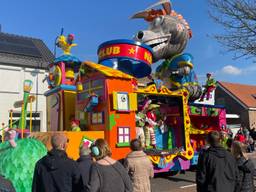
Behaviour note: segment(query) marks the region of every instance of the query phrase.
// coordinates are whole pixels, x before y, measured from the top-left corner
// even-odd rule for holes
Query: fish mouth
[[[168,36],[164,36],[155,38],[148,40],[145,42],[143,42],[152,48],[154,52],[156,52],[161,49],[165,47],[167,46],[165,45],[167,45],[169,41],[171,36],[169,34]]]

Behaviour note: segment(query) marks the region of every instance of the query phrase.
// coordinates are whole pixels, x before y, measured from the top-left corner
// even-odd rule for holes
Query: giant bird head
[[[175,55],[181,53],[185,48],[190,37],[190,30],[188,25],[181,15],[177,14],[175,11],[171,10],[171,5],[169,0],[160,0],[160,2],[151,6],[150,9],[146,9],[145,11],[139,12],[132,16],[132,18],[142,18],[149,22],[149,26],[148,30],[141,30],[135,35],[134,39],[138,41],[146,44],[150,46],[153,50],[153,57],[155,62],[161,59],[166,59],[170,58]],[[151,8],[159,4],[163,5],[164,9],[162,10],[155,10]]]

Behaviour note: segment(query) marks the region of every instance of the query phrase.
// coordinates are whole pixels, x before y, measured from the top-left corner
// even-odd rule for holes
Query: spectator
[[[14,192],[16,191],[11,182],[11,181],[0,175],[0,192]]]
[[[234,156],[236,160],[239,171],[239,179],[240,183],[238,191],[241,192],[254,192],[253,176],[254,170],[254,166],[252,161],[246,157],[245,152],[246,145],[245,147],[244,144],[243,144],[239,142],[234,142],[232,145],[232,153]]]
[[[140,141],[141,140],[135,139],[131,141],[130,145],[132,152],[128,154],[128,155],[125,162],[125,166],[131,179],[133,186],[133,191],[136,192],[150,192],[151,190],[150,183],[150,179],[153,178],[154,174],[153,166],[151,162],[143,151],[142,145]]]
[[[253,127],[250,131],[250,136],[254,139],[252,140],[256,140],[256,129]]]
[[[250,134],[249,130],[245,127],[242,128],[242,133],[245,137],[247,141],[249,138],[249,134]]]
[[[66,152],[65,152],[67,145],[68,140],[64,133],[56,133],[51,137],[52,150],[48,152],[48,154],[41,159],[36,163],[33,180],[32,191],[35,192],[72,192],[70,191],[78,192],[82,189],[82,185],[80,173],[76,162],[68,158]]]
[[[92,163],[93,163],[91,155],[90,156],[91,151],[89,147],[87,146],[84,146],[80,147],[80,157],[77,161],[79,169],[81,173],[83,185],[84,189],[88,190],[89,183],[90,171]]]
[[[96,161],[97,162],[92,165],[91,170],[89,185],[90,185],[90,192],[128,192],[132,191],[132,184],[129,177],[128,173],[122,165],[122,164],[115,160],[111,158],[111,151],[108,145],[105,140],[101,139],[97,139],[93,145],[91,147],[92,155],[95,159]]]
[[[236,164],[236,162],[232,154],[223,148],[220,143],[220,135],[218,131],[214,131],[209,133],[207,137],[207,142],[211,145],[208,149],[203,151],[199,156],[197,171],[196,175],[197,191],[200,192],[234,192],[237,185],[238,170]]]
[[[235,141],[238,141],[242,143],[246,142],[246,137],[241,133],[243,132],[238,131],[235,137]]]
[[[231,151],[232,145],[233,141],[234,143],[233,138],[228,138],[226,142],[227,149],[230,153]]]

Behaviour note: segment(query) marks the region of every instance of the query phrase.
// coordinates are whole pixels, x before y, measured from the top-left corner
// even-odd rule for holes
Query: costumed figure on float
[[[213,78],[211,73],[207,73],[206,75],[207,79],[205,85],[203,86],[204,88],[203,94],[201,96],[199,101],[204,101],[205,96],[206,96],[206,100],[209,100],[210,98],[211,93],[216,89],[216,80]]]
[[[179,14],[172,10],[171,4],[169,0],[162,0],[143,11],[139,12],[132,16],[133,19],[138,18],[142,18],[149,22],[149,29],[140,31],[136,34],[135,39],[140,42],[145,43],[153,49],[153,61],[156,62],[162,59],[166,59],[157,69],[157,74],[164,82],[164,83],[169,89],[174,90],[185,88],[187,89],[190,95],[189,100],[193,101],[199,98],[201,94],[201,88],[198,83],[196,75],[193,69],[193,62],[192,64],[193,57],[189,54],[186,53],[182,54],[183,51],[186,47],[187,43],[192,36],[192,32],[188,24],[184,18]],[[159,5],[163,5],[163,9],[157,10],[151,9]]]

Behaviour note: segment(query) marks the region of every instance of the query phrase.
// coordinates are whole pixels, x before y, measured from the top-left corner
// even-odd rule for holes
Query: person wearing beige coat
[[[133,186],[133,192],[151,192],[150,179],[153,178],[154,174],[153,166],[151,162],[148,158],[146,154],[143,152],[142,147],[140,140],[136,139],[135,139],[131,141],[130,145],[132,152],[130,152],[127,156],[125,160],[125,167],[127,170],[132,182]]]

